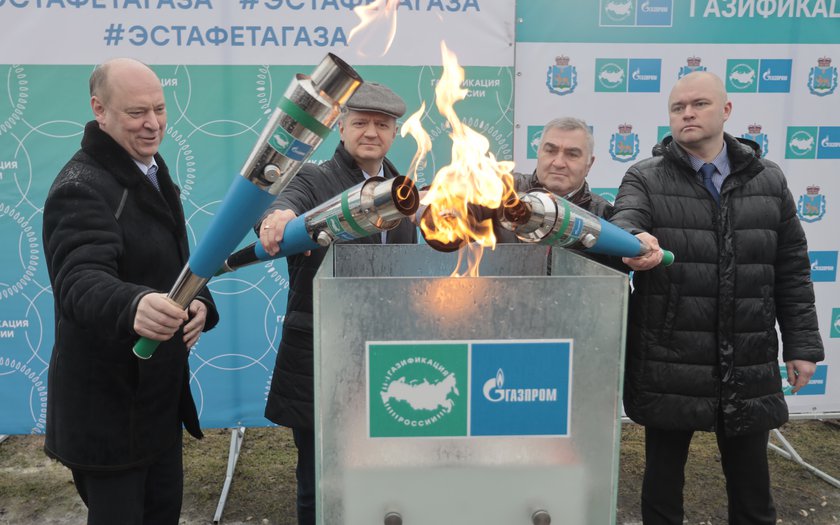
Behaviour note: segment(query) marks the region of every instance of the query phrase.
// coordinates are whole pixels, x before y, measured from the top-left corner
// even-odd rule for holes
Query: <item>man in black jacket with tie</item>
[[[645,256],[624,260],[635,271],[629,313],[624,400],[626,415],[646,428],[646,468],[642,491],[642,514],[645,525],[682,524],[684,468],[694,431],[715,431],[726,481],[730,524],[776,524],[776,514],[771,494],[767,457],[768,432],[788,421],[788,411],[782,389],[776,321],[784,344],[782,356],[793,393],[807,385],[824,353],[817,322],[806,239],[785,177],[778,165],[759,156],[754,145],[724,133],[724,125],[733,110],[720,77],[697,71],[678,80],[668,100],[671,134],[654,148],[654,156],[630,167],[620,186],[611,222],[635,234],[649,246],[658,247],[659,242],[675,253],[675,263],[667,268],[658,265],[662,253],[655,249]]]
[[[80,149],[55,178],[44,206],[43,233],[46,260],[55,302],[55,343],[50,361],[45,452],[71,469],[76,488],[88,508],[88,524],[178,524],[183,482],[182,457],[182,425],[195,437],[201,437],[197,412],[189,387],[188,355],[202,331],[213,327],[219,318],[208,290],[204,288],[186,311],[169,300],[161,290],[168,290],[190,257],[183,211],[178,191],[158,150],[166,129],[166,107],[160,80],[150,68],[134,59],[114,59],[95,68],[90,80],[90,101],[95,119],[86,125]],[[141,360],[131,350],[139,336],[162,342],[151,359]]]

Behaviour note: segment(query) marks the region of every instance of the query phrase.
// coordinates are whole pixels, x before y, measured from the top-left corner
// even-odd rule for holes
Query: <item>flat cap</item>
[[[364,82],[360,86],[354,93],[346,103],[345,106],[348,110],[374,112],[382,113],[398,119],[405,114],[406,108],[404,100],[390,89],[382,84],[371,82]]]

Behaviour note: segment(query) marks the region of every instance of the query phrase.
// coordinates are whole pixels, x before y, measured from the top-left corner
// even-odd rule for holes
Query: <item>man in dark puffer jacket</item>
[[[778,319],[784,345],[783,356],[793,393],[807,384],[824,354],[817,323],[806,240],[785,177],[777,164],[759,158],[754,148],[724,133],[723,128],[732,108],[720,78],[706,72],[689,74],[677,82],[669,98],[670,136],[654,148],[654,157],[631,166],[620,186],[612,221],[656,248],[661,244],[676,253],[676,262],[668,268],[657,266],[662,257],[658,250],[645,257],[624,260],[636,272],[630,304],[624,403],[627,416],[646,427],[646,469],[642,491],[642,512],[645,525],[683,523],[684,468],[693,431],[715,431],[727,485],[729,523],[774,524],[777,520],[770,487],[766,448],[770,431],[788,421],[788,412],[782,389],[775,324]]]
[[[278,197],[258,225],[259,240],[268,253],[276,254],[286,224],[297,215],[304,213],[371,176],[379,176],[390,179],[400,174],[386,156],[396,136],[398,118],[405,114],[405,104],[399,96],[383,85],[368,82],[361,85],[346,104],[346,109],[339,121],[340,142],[332,159],[320,165],[305,164]],[[315,449],[313,389],[313,279],[326,253],[325,247],[308,254],[287,257],[290,285],[283,331],[264,415],[272,422],[292,428],[294,440],[298,451],[297,475],[298,485],[297,499],[298,523],[302,525],[315,525]],[[367,244],[395,244],[416,243],[417,235],[415,225],[405,219],[393,230],[348,242]]]

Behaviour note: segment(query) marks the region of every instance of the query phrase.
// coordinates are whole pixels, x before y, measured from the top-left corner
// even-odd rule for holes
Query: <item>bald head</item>
[[[676,142],[687,151],[693,155],[708,162],[714,159],[723,148],[724,124],[731,114],[732,104],[728,101],[724,84],[718,76],[708,72],[694,72],[678,80],[671,91],[668,102],[671,134]]]
[[[104,63],[96,68],[91,76],[90,83],[92,110],[101,130],[112,137],[133,158],[147,165],[151,163],[163,138],[166,124],[166,109],[164,95],[160,80],[151,68],[134,59],[118,58]]]
[[[723,81],[718,76],[713,73],[705,71],[697,71],[680,78],[672,89],[669,98],[669,106],[675,94],[680,93],[686,90],[697,90],[705,92],[710,96],[714,97],[722,103],[727,102],[727,95]]]
[[[90,97],[96,96],[106,104],[109,100],[111,92],[111,87],[109,84],[109,80],[113,75],[121,78],[125,76],[132,77],[136,75],[152,75],[157,78],[154,72],[145,64],[137,60],[130,58],[115,58],[96,66],[89,80]]]

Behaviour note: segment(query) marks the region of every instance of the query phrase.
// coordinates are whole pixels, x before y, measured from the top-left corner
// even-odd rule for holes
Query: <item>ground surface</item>
[[[68,470],[45,457],[41,449],[44,439],[37,436],[12,436],[0,445],[0,525],[62,525],[84,523],[85,509],[74,489]],[[239,462],[221,522],[227,524],[291,525],[296,523],[294,513],[294,463],[295,451],[290,432],[279,428],[254,428],[246,431]],[[781,524],[840,524],[840,490],[813,475],[798,465],[771,451],[770,456],[774,491]],[[212,524],[225,474],[230,438],[229,430],[209,430],[204,440],[185,439],[185,495],[181,524],[186,525]],[[713,434],[698,434],[693,442],[687,470],[686,503],[686,523],[697,525],[726,524],[725,491]],[[804,459],[836,478],[840,478],[840,426],[837,422],[800,421],[787,424],[781,431]],[[617,523],[627,525],[640,523],[638,503],[643,461],[643,431],[635,425],[625,425],[622,433],[621,466]]]

